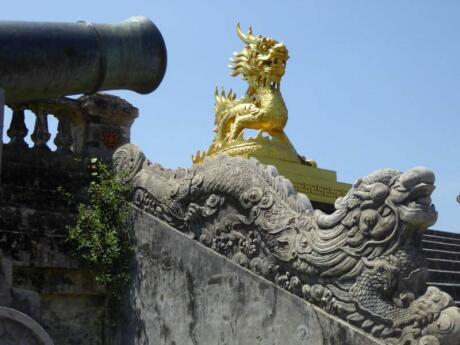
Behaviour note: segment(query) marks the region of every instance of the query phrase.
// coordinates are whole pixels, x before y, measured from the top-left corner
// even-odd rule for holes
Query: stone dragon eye
[[[249,200],[254,203],[258,201],[259,201],[262,196],[262,192],[260,190],[256,189],[253,189],[249,191]]]
[[[369,209],[362,211],[359,223],[359,227],[363,233],[368,234],[369,234],[376,224],[378,220],[378,215],[377,211],[370,209]]]

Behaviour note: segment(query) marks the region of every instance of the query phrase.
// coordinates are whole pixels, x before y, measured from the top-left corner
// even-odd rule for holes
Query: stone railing
[[[2,149],[1,166],[1,183],[6,201],[12,201],[21,198],[20,202],[37,202],[34,198],[39,194],[44,198],[41,202],[52,202],[56,199],[53,195],[58,187],[63,186],[70,192],[76,192],[87,183],[87,174],[88,158],[97,157],[110,162],[113,153],[119,146],[130,142],[130,134],[131,126],[138,115],[138,109],[119,97],[106,94],[91,94],[74,99],[65,97],[34,102],[8,105],[12,112],[10,125],[5,124],[6,139]],[[57,121],[57,133],[51,133],[49,123],[53,116]],[[28,121],[33,114],[33,125]],[[25,187],[30,193],[22,193]],[[49,191],[44,193],[38,191]]]
[[[118,97],[105,94],[95,94],[73,99],[64,97],[25,104],[17,104],[8,106],[12,109],[12,116],[10,125],[6,133],[10,140],[5,146],[15,150],[30,149],[25,139],[30,130],[26,127],[24,111],[29,110],[35,115],[35,124],[31,135],[32,149],[39,151],[50,151],[49,143],[51,136],[48,125],[48,121],[50,114],[58,120],[57,132],[54,141],[56,148],[55,153],[62,154],[94,155],[109,159],[116,148],[130,141],[130,129],[134,120],[138,115],[138,110],[129,103]]]
[[[43,150],[50,150],[48,143],[51,137],[48,127],[48,113],[49,111],[43,102],[42,104],[30,105],[25,106],[19,105],[12,106],[12,118],[10,126],[7,131],[7,135],[10,139],[9,146],[20,149],[26,149],[30,146],[26,143],[25,139],[29,131],[25,123],[25,117],[24,113],[26,109],[30,110],[34,113],[36,117],[34,129],[31,138],[34,149]],[[71,129],[71,120],[67,113],[63,116],[61,116],[56,112],[55,114],[59,122],[58,129],[54,142],[57,148],[56,152],[63,153],[71,153],[73,143]]]

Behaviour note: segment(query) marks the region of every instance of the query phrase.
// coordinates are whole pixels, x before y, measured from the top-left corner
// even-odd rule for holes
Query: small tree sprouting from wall
[[[68,241],[73,247],[78,258],[94,272],[96,281],[106,287],[110,298],[118,298],[120,290],[129,280],[129,260],[132,249],[130,245],[126,224],[128,213],[128,205],[126,201],[126,195],[129,187],[121,183],[120,179],[102,162],[96,159],[91,159],[91,181],[88,188],[88,202],[79,203],[76,224],[68,229]]]

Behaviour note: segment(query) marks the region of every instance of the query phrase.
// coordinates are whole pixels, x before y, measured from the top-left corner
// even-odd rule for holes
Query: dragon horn
[[[252,28],[250,27],[246,36],[241,30],[239,22],[237,24],[237,33],[240,38],[244,43],[249,44],[254,43],[256,39],[255,38],[252,34]]]

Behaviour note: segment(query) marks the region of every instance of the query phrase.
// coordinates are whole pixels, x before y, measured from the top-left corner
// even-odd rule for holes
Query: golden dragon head
[[[249,84],[248,94],[251,94],[257,87],[271,87],[279,90],[281,78],[285,74],[286,63],[289,57],[287,49],[284,44],[268,37],[258,36],[254,36],[251,27],[246,35],[242,32],[238,22],[237,27],[237,33],[240,38],[246,45],[244,49],[238,53],[234,53],[235,57],[232,59],[233,65],[229,66],[233,71],[231,76],[242,75],[243,79],[247,80]]]

